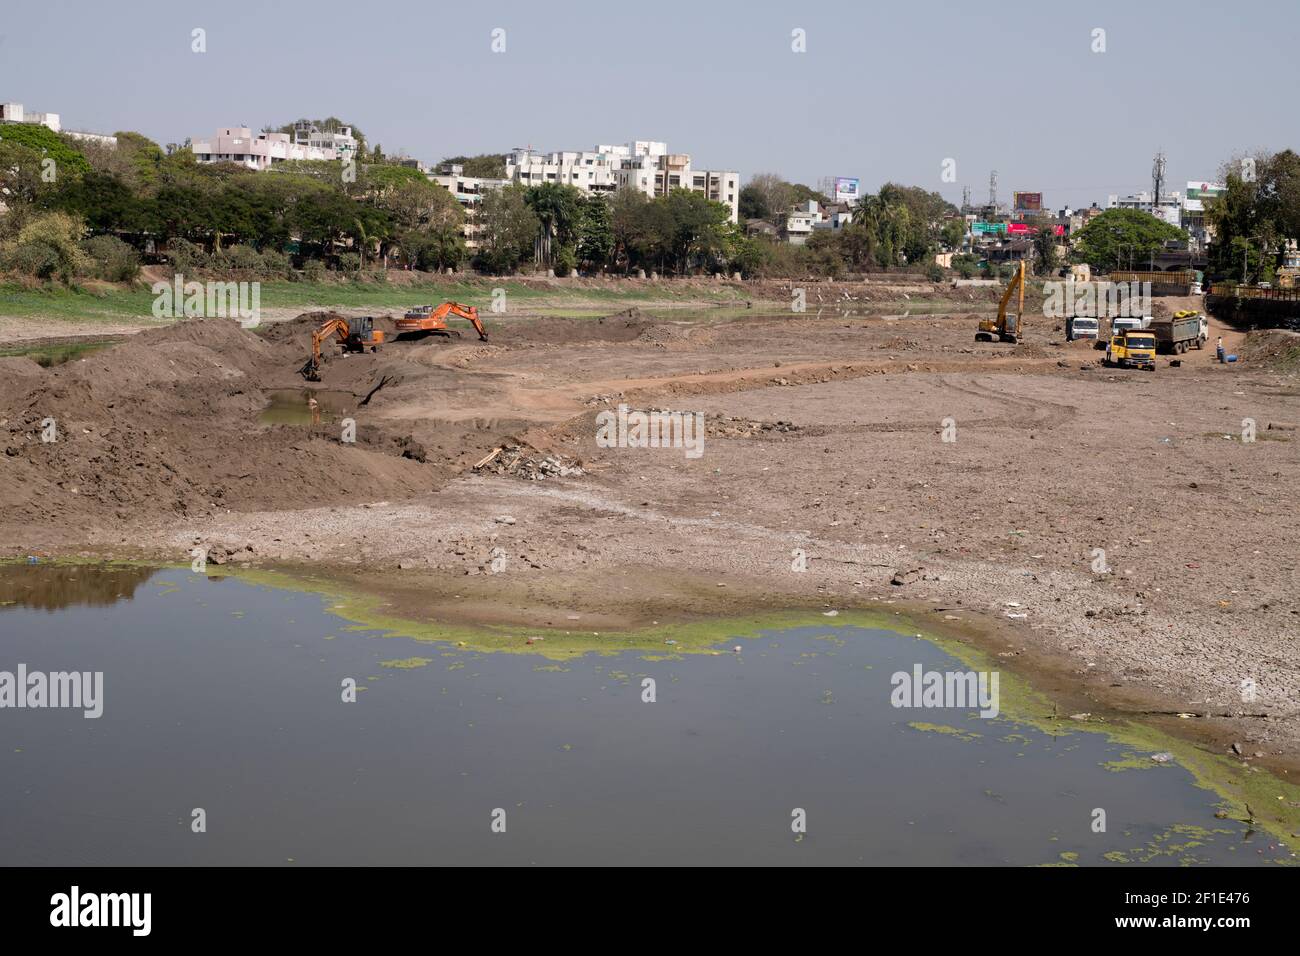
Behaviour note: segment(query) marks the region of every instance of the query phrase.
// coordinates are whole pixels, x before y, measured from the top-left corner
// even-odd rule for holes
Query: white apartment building
[[[692,168],[689,154],[670,154],[666,143],[654,141],[635,141],[624,145],[597,145],[592,151],[539,153],[529,148],[518,148],[506,157],[506,174],[508,181],[527,186],[538,185],[549,182],[572,185],[586,192],[610,192],[622,188],[636,189],[651,197],[665,195],[674,188],[682,188],[701,193],[712,200],[729,206],[731,222],[738,222],[739,192],[739,174],[735,171],[697,170]]]
[[[351,127],[344,126],[332,131],[323,130],[314,125],[306,124],[297,124],[294,129],[293,142],[297,145],[313,149],[333,150],[337,159],[346,160],[355,156],[358,144],[353,135]]]
[[[490,178],[468,177],[463,174],[463,165],[453,164],[427,176],[430,181],[447,189],[460,204],[465,208],[466,218],[463,232],[467,247],[472,250],[477,248],[478,244],[477,236],[480,228],[476,221],[477,217],[477,208],[484,194],[489,191],[502,188],[509,184],[509,180]]]
[[[290,160],[333,160],[341,158],[334,147],[315,146],[297,142],[287,133],[254,133],[247,127],[219,128],[212,137],[192,139],[190,147],[199,163],[235,162],[255,170],[266,170],[274,164]]]
[[[1141,192],[1128,196],[1109,195],[1106,208],[1135,209],[1149,213],[1176,227],[1180,226],[1183,198],[1181,193],[1176,192],[1161,195],[1159,204],[1155,204],[1153,192]]]
[[[40,113],[26,111],[21,103],[7,102],[0,104],[0,123],[23,123],[44,126],[56,133],[61,133],[76,139],[101,143],[115,147],[118,139],[114,136],[75,130],[62,130],[60,114],[44,112]]]

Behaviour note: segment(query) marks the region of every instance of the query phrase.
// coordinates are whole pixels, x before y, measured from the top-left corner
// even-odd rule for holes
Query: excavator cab
[[[356,352],[364,351],[367,346],[367,342],[373,338],[374,320],[372,316],[362,316],[348,319],[348,334],[344,346],[346,350]],[[381,337],[378,341],[383,341]]]

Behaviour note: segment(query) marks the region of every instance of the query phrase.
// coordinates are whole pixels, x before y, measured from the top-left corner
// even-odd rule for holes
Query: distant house
[[[293,137],[284,133],[265,132],[254,134],[249,127],[219,128],[212,137],[191,139],[190,148],[199,163],[235,162],[254,170],[265,170],[278,163],[293,160],[334,160],[351,155],[345,151],[342,155],[335,146],[312,145],[311,134],[304,129],[300,143],[297,130]],[[325,139],[317,139],[317,143],[324,143]]]

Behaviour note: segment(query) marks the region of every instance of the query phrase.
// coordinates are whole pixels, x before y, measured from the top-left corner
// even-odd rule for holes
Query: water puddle
[[[450,643],[413,640],[347,625],[320,596],[169,569],[160,571],[0,565],[0,671],[103,671],[102,717],[88,720],[77,710],[0,709],[0,841],[6,865],[337,864],[696,864],[1251,865],[1292,860],[1290,848],[1236,819],[1215,817],[1224,802],[1175,759],[1165,762],[1097,733],[1047,730],[1006,718],[982,719],[971,709],[896,709],[890,702],[894,672],[966,670],[966,666],[935,643],[880,629],[828,623],[770,631],[755,639],[729,638],[704,653],[674,654],[674,649],[543,657],[528,653],[484,653]],[[191,832],[194,809],[204,810],[207,832]],[[348,678],[357,682],[354,704],[341,699]],[[806,833],[791,830],[795,812],[806,815]]]
[[[357,407],[357,398],[349,392],[306,388],[270,389],[263,391],[270,404],[259,413],[259,422],[266,424],[309,425],[332,424],[354,415]]]

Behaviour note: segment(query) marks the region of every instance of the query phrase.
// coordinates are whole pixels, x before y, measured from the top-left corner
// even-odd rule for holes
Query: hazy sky
[[[987,197],[989,170],[999,171],[999,199],[1015,190],[1040,191],[1053,209],[1150,187],[1152,157],[1164,149],[1170,189],[1214,176],[1221,162],[1239,151],[1298,146],[1294,47],[1300,32],[1300,4],[1293,0],[1180,0],[1005,0],[997,2],[798,0],[515,3],[324,0],[76,2],[9,0],[0,19],[0,100],[60,114],[65,126],[103,132],[136,130],[163,144],[205,135],[225,125],[279,125],[302,116],[336,115],[359,126],[372,143],[428,161],[525,145],[551,151],[650,138],[692,155],[695,167],[775,172],[811,184],[826,176],[858,176],[869,193],[888,180],[924,186],[959,202],[964,184],[978,201]],[[191,30],[206,29],[207,53],[191,53]],[[806,31],[806,53],[792,53],[791,31]],[[493,29],[505,29],[505,53],[491,52]],[[956,160],[956,183],[940,179],[946,158]],[[1094,28],[1105,29],[1106,52],[1092,52]]]

